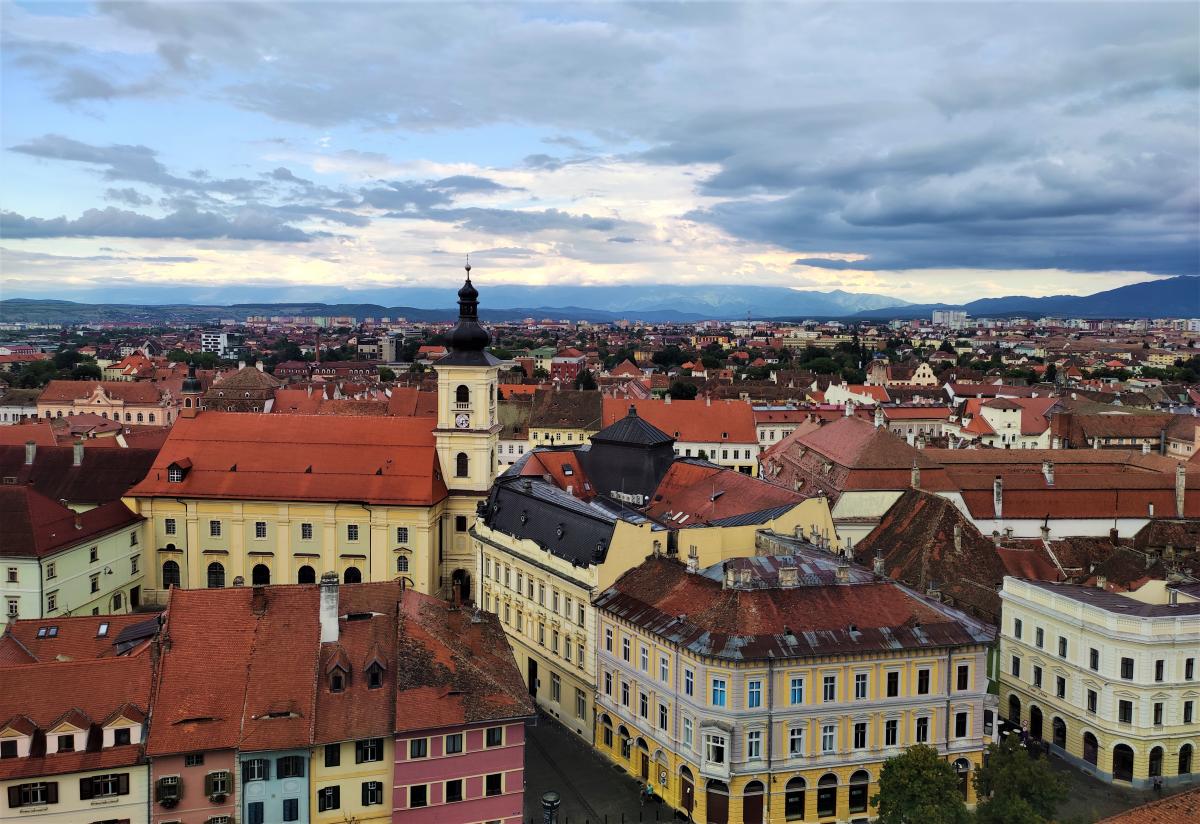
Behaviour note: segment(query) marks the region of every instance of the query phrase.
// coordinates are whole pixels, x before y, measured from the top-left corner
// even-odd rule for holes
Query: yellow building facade
[[[786,615],[797,583],[762,580],[761,570],[787,570],[794,561],[759,557],[684,573],[658,560],[663,569],[635,570],[597,598],[599,639],[596,748],[637,779],[650,784],[667,805],[697,821],[809,822],[866,821],[876,813],[871,804],[884,760],[919,742],[934,746],[956,767],[968,805],[976,801],[970,778],[992,733],[986,668],[987,630],[971,622],[972,637],[959,637],[958,643],[851,652],[836,642],[829,654],[788,655],[788,636],[802,626],[777,626],[775,641],[745,636],[707,654],[698,651],[711,635],[706,627],[688,624],[687,614],[670,615],[663,609],[686,601],[698,615],[742,586],[756,598],[771,600],[770,586],[784,593],[776,603]],[[814,587],[899,587],[856,570],[846,581],[821,583]],[[648,584],[682,596],[667,595],[658,606],[631,594]],[[828,579],[829,567],[801,560],[809,576]],[[733,566],[752,569],[747,577],[721,579]],[[752,650],[772,648],[775,654],[753,658]],[[921,600],[911,592],[895,596]]]
[[[392,821],[392,800],[394,761],[394,738],[390,735],[381,738],[383,750],[382,760],[356,763],[356,741],[338,742],[315,747],[312,752],[310,814],[313,824],[345,824],[348,820],[361,824],[384,824]],[[333,786],[339,787],[339,805],[322,810],[321,792]]]

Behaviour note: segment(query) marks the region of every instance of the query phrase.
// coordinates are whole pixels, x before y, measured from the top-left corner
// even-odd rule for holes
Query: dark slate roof
[[[780,517],[795,507],[794,503],[787,504],[709,521],[707,526],[741,526],[763,524]],[[704,526],[703,523],[697,526]]]
[[[129,448],[85,449],[81,467],[73,466],[73,446],[37,446],[33,465],[25,465],[25,446],[0,445],[0,476],[16,478],[16,483],[28,485],[53,500],[65,500],[71,503],[98,504],[119,499],[147,475],[158,453],[156,449]]]
[[[674,442],[671,437],[639,416],[631,404],[629,414],[593,435],[591,441],[596,442],[610,442],[634,445],[643,445],[648,446]]]
[[[1053,593],[1115,614],[1146,618],[1168,618],[1200,615],[1200,601],[1188,603],[1180,603],[1175,606],[1163,604],[1147,604],[1127,596],[1091,586],[1051,583],[1027,579],[1026,583]]]
[[[495,366],[503,362],[487,351],[454,351],[437,360],[433,365],[435,372],[439,366]]]
[[[632,511],[600,497],[586,502],[543,480],[507,474],[496,481],[489,499],[483,522],[489,527],[520,539],[533,541],[553,555],[581,566],[603,562],[618,519],[642,518]]]

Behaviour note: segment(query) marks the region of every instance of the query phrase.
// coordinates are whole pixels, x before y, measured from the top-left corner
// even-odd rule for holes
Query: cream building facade
[[[1157,779],[1166,784],[1183,784],[1197,780],[1195,753],[1200,744],[1200,672],[1200,593],[1196,588],[1151,581],[1134,593],[1112,593],[1100,588],[1005,578],[1003,583],[1000,664],[1001,710],[1011,722],[1022,724],[1032,736],[1048,742],[1055,753],[1105,781],[1149,788]]]

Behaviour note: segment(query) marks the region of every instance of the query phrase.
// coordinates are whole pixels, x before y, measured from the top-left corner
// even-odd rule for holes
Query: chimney
[[[929,598],[940,601],[941,600],[940,587],[938,583],[935,579],[929,579],[927,586],[926,594]]]
[[[694,574],[699,571],[698,560],[698,554],[696,546],[692,544],[689,548],[688,558],[686,564],[687,572]]]
[[[996,520],[1000,520],[1003,516],[1003,482],[1001,476],[998,475],[994,477],[993,490],[994,516]]]
[[[1042,473],[1045,479],[1047,486],[1054,486],[1054,465],[1052,461],[1048,459],[1042,461]]]
[[[881,407],[877,406],[874,415],[874,425],[877,429],[883,427],[885,421],[884,417],[884,413]]]
[[[1044,523],[1041,528],[1041,538],[1044,542],[1048,542],[1050,539],[1050,529],[1047,523]]]
[[[1148,502],[1148,518],[1153,519],[1154,517],[1154,511],[1155,511],[1153,502]]]
[[[1149,442],[1144,442],[1142,446],[1142,455],[1146,455],[1150,454],[1150,446]]]
[[[239,360],[238,363],[238,369],[240,370],[245,368],[246,364],[244,360]]]
[[[261,372],[264,371],[264,365],[263,360],[259,359],[256,364],[257,369]]]
[[[953,539],[955,550],[961,553],[962,547],[962,529],[961,524],[956,522],[953,528]]]
[[[918,433],[915,439],[915,446],[918,450],[922,450],[926,448],[926,438],[924,433]]]
[[[1109,538],[1110,542],[1114,545],[1118,545],[1119,535],[1118,528],[1114,527],[1109,530]]]
[[[706,407],[711,407],[711,395],[707,394],[706,395],[705,397]]]
[[[916,460],[914,458],[911,469],[910,481],[912,489],[920,489],[921,477],[920,469]]]
[[[723,588],[728,589],[733,588],[735,580],[735,571],[729,567],[728,562],[723,565],[723,580],[724,584]]]
[[[671,397],[670,393],[666,393],[664,397],[664,403],[668,405],[671,403]]]
[[[873,561],[873,571],[876,576],[885,577],[885,563],[882,548],[876,550]]]
[[[1176,517],[1184,518],[1186,486],[1186,471],[1183,463],[1178,463],[1176,468],[1175,483],[1175,491]],[[27,456],[30,455],[27,444]],[[31,458],[27,458],[27,463],[31,462]]]
[[[25,443],[25,465],[29,466],[33,465],[37,449],[36,441],[30,440]]]
[[[1178,606],[1178,591],[1171,587],[1168,591],[1168,606],[1173,607]]]
[[[798,573],[798,569],[794,566],[786,566],[779,569],[779,582],[781,587],[797,587],[799,582]]]
[[[1107,586],[1107,580],[1106,576],[1101,575],[1096,577],[1095,583],[1096,587],[1102,590],[1105,590]]]
[[[848,398],[844,404],[844,417],[852,417],[854,410],[853,404]]]
[[[76,440],[73,445],[73,467],[79,467],[82,465],[84,456],[84,442],[81,440]]]
[[[74,516],[74,528],[77,530],[82,530],[83,526],[82,521],[82,517],[80,513],[76,513]]]
[[[835,575],[836,581],[839,583],[848,583],[850,576],[850,566],[843,556],[839,556],[839,560],[837,564]]]
[[[321,643],[333,643],[338,641],[339,633],[338,617],[339,613],[339,578],[337,573],[331,571],[323,574],[320,580],[319,588],[320,592],[320,613],[319,618]]]

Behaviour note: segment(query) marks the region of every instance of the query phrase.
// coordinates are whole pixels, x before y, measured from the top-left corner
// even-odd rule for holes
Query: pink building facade
[[[523,815],[525,727],[526,718],[398,733],[395,738],[394,806],[393,822],[408,824],[476,824],[480,822],[501,822],[505,824],[520,824]]]
[[[156,756],[151,763],[151,823],[178,822],[182,824],[204,824],[214,817],[227,816],[234,821],[237,807],[234,791],[234,752],[230,750],[211,750],[187,754]]]

